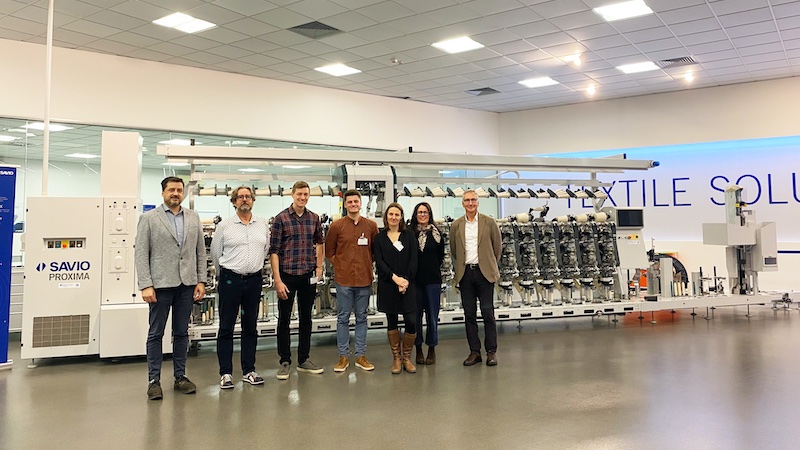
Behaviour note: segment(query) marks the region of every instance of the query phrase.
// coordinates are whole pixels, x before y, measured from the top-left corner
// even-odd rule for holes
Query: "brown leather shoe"
[[[416,348],[416,361],[415,359],[416,364],[421,365],[427,364],[426,363],[426,362],[424,354],[421,345],[417,345]]]
[[[425,364],[428,365],[433,365],[437,362],[436,361],[435,347],[429,345],[428,349],[428,353],[426,358],[425,359]]]
[[[471,352],[467,359],[463,362],[464,367],[465,366],[471,366],[479,363],[483,361],[482,360],[480,353],[476,352]]]
[[[487,352],[487,358],[486,365],[489,366],[496,366],[498,363],[496,356],[496,352]]]

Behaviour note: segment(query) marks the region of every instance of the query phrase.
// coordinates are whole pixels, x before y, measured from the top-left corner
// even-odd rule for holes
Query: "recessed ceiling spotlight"
[[[651,14],[654,12],[647,6],[643,0],[632,0],[623,2],[611,4],[593,9],[593,11],[599,15],[608,22],[626,19]]]
[[[518,83],[523,85],[529,88],[534,88],[554,85],[559,84],[558,82],[549,77],[539,77],[537,78],[532,78],[520,81]]]
[[[567,56],[562,58],[563,61],[567,63],[571,63],[575,65],[575,66],[579,66],[582,64],[581,53],[575,53],[575,54]]]
[[[216,27],[216,24],[199,19],[197,19],[189,15],[181,13],[175,13],[153,21],[154,24],[176,29],[188,33],[195,33]]]
[[[467,36],[451,39],[431,44],[434,47],[451,54],[463,52],[484,47],[484,45],[474,40]]]
[[[77,153],[73,153],[71,154],[67,154],[64,156],[68,157],[86,159],[91,159],[98,158],[101,156],[93,154]]]
[[[690,82],[694,81],[695,78],[693,72],[688,72],[684,75],[684,79],[688,82]]]
[[[49,125],[49,132],[57,132],[72,129],[74,128],[63,125],[51,123]],[[44,122],[35,122],[22,126],[22,128],[40,130],[44,130]]]
[[[648,62],[637,63],[618,66],[615,68],[620,71],[627,74],[637,73],[655,70],[657,70],[660,68],[656,64],[650,61],[646,61]]]
[[[399,65],[403,64],[403,61],[395,57],[393,57],[390,59],[390,63],[395,65]]]
[[[344,64],[334,64],[330,65],[316,68],[314,70],[329,74],[335,76],[342,76],[360,73],[361,71],[357,69],[348,66]]]
[[[591,96],[595,95],[596,91],[596,88],[594,84],[590,85],[589,86],[586,90],[587,94],[590,96]]]

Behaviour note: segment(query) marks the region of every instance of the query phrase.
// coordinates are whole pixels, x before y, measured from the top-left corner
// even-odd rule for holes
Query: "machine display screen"
[[[616,211],[617,215],[617,227],[622,228],[643,228],[643,209],[620,209]]]

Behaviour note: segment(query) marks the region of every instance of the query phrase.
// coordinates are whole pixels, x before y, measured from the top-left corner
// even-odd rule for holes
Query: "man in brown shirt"
[[[367,315],[373,277],[373,262],[371,248],[374,239],[378,232],[377,223],[360,216],[361,196],[357,190],[349,190],[344,193],[344,205],[348,214],[331,224],[325,241],[325,255],[333,263],[337,302],[337,343],[339,351],[339,360],[334,368],[334,372],[344,372],[349,365],[349,320],[351,313],[355,311],[356,320],[355,331],[355,365],[366,371],[374,370],[374,366],[366,359]]]

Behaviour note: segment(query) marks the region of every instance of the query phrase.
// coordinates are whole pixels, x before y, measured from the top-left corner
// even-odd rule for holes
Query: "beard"
[[[171,206],[176,206],[180,204],[182,200],[180,197],[170,197],[168,201],[168,204]]]
[[[241,204],[237,209],[238,212],[243,213],[247,213],[251,211],[251,206],[247,204]]]

